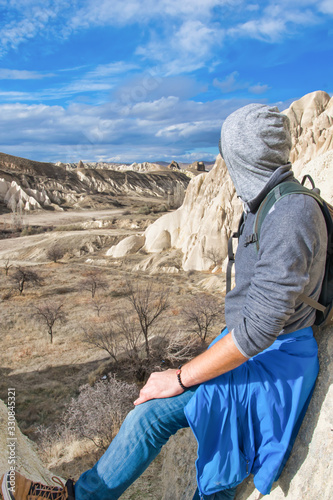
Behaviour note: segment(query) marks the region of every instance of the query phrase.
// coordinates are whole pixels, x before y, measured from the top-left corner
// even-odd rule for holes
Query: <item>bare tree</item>
[[[50,338],[51,344],[53,341],[53,334],[54,326],[56,322],[64,323],[66,321],[67,317],[66,313],[62,310],[63,306],[63,303],[49,302],[38,306],[35,306],[35,310],[34,317],[41,323],[47,327]]]
[[[124,348],[126,353],[129,358],[136,362],[139,360],[140,341],[142,334],[141,328],[135,320],[126,313],[119,313],[117,316],[116,322],[120,333],[124,340]]]
[[[99,300],[93,299],[91,302],[93,308],[96,312],[97,316],[100,317],[100,312],[101,314],[102,309],[106,308],[106,303]]]
[[[88,325],[83,327],[84,335],[84,341],[92,345],[101,349],[105,350],[116,363],[118,363],[119,347],[119,331],[114,321],[110,318],[106,323],[96,323],[92,322]]]
[[[186,320],[190,325],[190,329],[199,336],[202,342],[204,343],[209,332],[210,333],[217,320],[222,318],[223,310],[222,306],[218,300],[214,297],[206,294],[199,294],[194,297],[183,310],[183,314]]]
[[[90,292],[93,299],[94,299],[96,293],[99,288],[106,290],[108,288],[108,284],[107,282],[102,275],[101,271],[99,270],[92,270],[88,272],[87,272],[84,278],[80,283],[80,288],[84,290],[86,290]]]
[[[18,267],[15,271],[13,275],[11,276],[11,280],[13,284],[13,288],[19,291],[21,295],[25,287],[29,283],[36,285],[41,285],[43,280],[36,272],[26,268]]]
[[[219,248],[211,248],[211,249],[206,251],[205,254],[206,257],[212,261],[213,265],[214,268],[222,265],[222,261],[223,261],[220,250]]]
[[[7,276],[8,276],[9,270],[12,266],[10,263],[9,259],[7,259],[4,266],[5,274]]]
[[[59,245],[53,245],[47,250],[47,254],[46,254],[48,259],[56,263],[59,260],[64,256],[65,252],[64,248]]]
[[[142,333],[144,338],[146,354],[147,358],[150,359],[149,336],[152,326],[156,324],[160,317],[169,307],[168,292],[165,288],[158,289],[154,289],[150,283],[144,286],[134,286],[131,282],[127,281],[126,285],[127,291],[126,299],[129,301],[137,315]]]

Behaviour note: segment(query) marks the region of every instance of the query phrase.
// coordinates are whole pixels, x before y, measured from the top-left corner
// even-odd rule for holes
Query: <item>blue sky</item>
[[[133,161],[174,160],[187,162],[199,159],[215,159],[221,123],[230,112],[250,102],[277,104],[282,111],[293,101],[310,92],[321,90],[333,94],[333,0],[282,0],[276,1],[212,0],[0,0],[0,151],[41,161]]]

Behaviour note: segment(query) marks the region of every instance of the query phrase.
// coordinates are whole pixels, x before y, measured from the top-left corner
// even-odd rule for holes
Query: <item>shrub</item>
[[[94,388],[87,384],[80,388],[80,394],[77,399],[73,398],[64,415],[64,426],[73,432],[76,437],[81,438],[88,438],[99,448],[106,449],[114,437],[127,413],[133,408],[133,402],[139,393],[136,385],[118,381],[113,376],[110,381],[101,381],[96,383]]]
[[[140,207],[137,212],[138,214],[149,215],[151,211],[151,210],[148,206],[143,206],[145,207]]]
[[[58,245],[52,245],[47,251],[46,255],[49,260],[51,260],[56,263],[59,260],[64,256],[65,252],[64,248]]]
[[[160,204],[162,205],[155,206],[152,210],[153,213],[156,213],[167,212],[168,210],[167,206],[164,204]]]

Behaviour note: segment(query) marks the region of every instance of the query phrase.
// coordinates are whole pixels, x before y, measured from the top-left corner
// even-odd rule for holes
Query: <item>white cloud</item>
[[[324,1],[320,1],[318,6],[320,11],[327,14],[333,14],[333,1],[331,0],[322,0]]]
[[[264,8],[256,9],[249,13],[250,18],[229,27],[228,34],[233,37],[247,37],[257,39],[261,41],[273,43],[282,41],[286,36],[290,36],[296,33],[305,27],[321,23],[325,20],[321,17],[318,12],[333,13],[333,4],[332,0],[323,0],[319,3],[314,0],[280,0],[280,2],[269,1]]]
[[[281,39],[282,35],[286,32],[286,28],[285,24],[282,19],[269,19],[263,18],[256,20],[251,20],[232,28],[228,29],[228,34],[236,38],[240,36],[254,38],[262,41],[275,42]]]
[[[139,68],[138,64],[128,63],[124,61],[119,61],[110,63],[107,64],[99,65],[95,68],[86,74],[86,78],[103,78],[116,75],[122,74],[126,74],[131,71]]]
[[[230,93],[240,89],[243,89],[248,87],[248,83],[238,81],[239,73],[235,71],[228,75],[227,75],[225,79],[221,81],[216,78],[213,81],[213,85],[217,88],[218,88],[224,93]]]
[[[56,75],[53,73],[45,73],[33,71],[21,70],[11,70],[13,69],[0,68],[0,80],[22,80],[41,79],[50,77],[54,77]]]
[[[185,150],[190,151],[197,148],[207,148],[217,146],[220,127],[224,118],[236,108],[248,103],[248,100],[207,102],[185,101],[170,97],[151,102],[137,103],[131,106],[127,114],[123,113],[124,106],[119,103],[109,103],[98,106],[90,106],[76,103],[71,105],[66,109],[61,106],[49,106],[45,105],[8,103],[0,106],[0,151],[40,160],[59,161],[95,160],[102,155],[109,158],[118,156],[127,161],[169,158],[172,154],[181,157]]]
[[[88,0],[74,15],[70,22],[72,27],[76,29],[93,25],[120,25],[136,23],[145,24],[153,19],[161,19],[169,17],[181,20],[195,19],[206,20],[210,19],[214,8],[230,3],[230,0],[159,0],[146,0],[143,2],[140,0],[114,0],[111,2],[108,0],[101,0],[97,2],[94,0]]]
[[[6,8],[6,20],[0,31],[0,57],[11,49],[16,49],[22,44],[38,36],[46,38],[50,37],[58,39],[70,37],[75,31],[88,29],[97,26],[129,26],[133,24],[148,25],[157,19],[160,31],[155,38],[161,55],[166,55],[168,48],[176,49],[174,41],[178,42],[183,55],[191,55],[191,60],[186,71],[202,66],[204,56],[210,54],[209,36],[213,36],[215,44],[227,29],[230,35],[250,37],[266,41],[278,41],[294,27],[310,25],[310,23],[324,21],[318,17],[317,13],[333,14],[333,0],[282,0],[278,3],[274,0],[263,3],[255,2],[248,3],[244,0],[145,0],[111,0],[87,0],[80,2],[70,2],[66,0],[9,0],[3,4]],[[145,56],[149,57],[148,52],[154,47],[149,43],[145,48]],[[170,67],[170,74],[179,70],[180,65],[176,64],[174,68]],[[152,54],[157,61],[157,51],[152,50]],[[194,58],[194,47],[198,52],[198,57]],[[163,23],[169,27],[163,30]],[[236,21],[243,17],[243,22]]]
[[[198,20],[187,20],[179,26],[174,26],[165,33],[163,37],[155,32],[152,33],[150,42],[145,46],[137,48],[136,53],[147,59],[153,60],[160,63],[161,72],[167,75],[172,75],[192,72],[207,65],[214,55],[218,47],[222,45],[224,30],[217,24],[207,25]]]
[[[258,84],[249,87],[249,91],[252,93],[259,95],[263,94],[269,90],[271,88],[266,84],[256,83]]]

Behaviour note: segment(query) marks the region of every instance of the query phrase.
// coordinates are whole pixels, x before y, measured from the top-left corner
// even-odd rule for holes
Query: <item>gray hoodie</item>
[[[303,292],[315,299],[319,297],[324,271],[327,242],[327,234],[325,221],[318,203],[309,196],[297,194],[289,195],[278,201],[264,220],[261,230],[259,253],[253,244],[245,246],[245,238],[253,233],[255,213],[266,194],[281,181],[294,179],[288,159],[291,145],[288,117],[279,113],[277,108],[259,104],[252,104],[236,111],[225,120],[221,133],[221,143],[222,153],[238,195],[244,203],[246,211],[246,218],[236,255],[235,269],[236,287],[226,296],[225,313],[227,328],[231,331],[236,345],[245,356],[250,357],[260,352],[272,344],[278,335],[295,331],[313,324],[316,312],[298,298]]]

